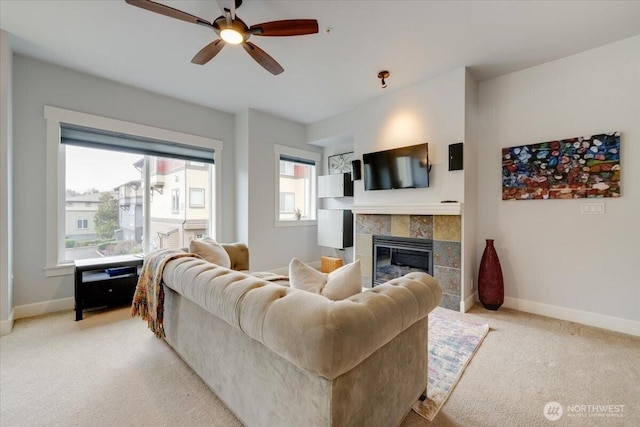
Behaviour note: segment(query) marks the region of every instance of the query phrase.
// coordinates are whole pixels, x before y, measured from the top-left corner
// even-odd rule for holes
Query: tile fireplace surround
[[[461,215],[436,215],[379,213],[359,213],[355,208],[356,218],[356,224],[355,258],[360,259],[362,271],[362,282],[364,287],[372,287],[373,251],[373,235],[420,238],[433,240],[433,258],[434,276],[439,282],[443,290],[443,296],[440,306],[459,311],[461,296]]]

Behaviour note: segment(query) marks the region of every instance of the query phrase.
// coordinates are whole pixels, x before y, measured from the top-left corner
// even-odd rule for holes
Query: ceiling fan
[[[251,36],[295,36],[319,33],[317,20],[309,19],[297,19],[274,21],[248,26],[235,13],[236,9],[241,6],[243,0],[217,0],[218,5],[224,14],[211,22],[171,7],[149,0],[125,0],[128,4],[167,16],[207,27],[214,30],[219,38],[207,45],[196,54],[191,61],[195,64],[204,65],[216,56],[226,44],[241,44],[248,54],[263,67],[274,75],[278,75],[284,71],[280,64],[256,45],[248,41]]]

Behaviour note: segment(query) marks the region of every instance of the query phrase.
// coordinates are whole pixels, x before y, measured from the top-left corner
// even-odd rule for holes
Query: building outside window
[[[144,252],[144,235],[148,240],[149,250],[184,247],[194,236],[210,234],[211,206],[204,202],[214,199],[212,182],[213,164],[199,162],[195,166],[189,161],[168,157],[150,156],[143,153],[131,153],[109,148],[80,146],[64,142],[65,163],[65,215],[66,219],[64,261]],[[191,192],[192,198],[199,206],[195,209],[181,207],[180,192],[186,192],[193,183],[197,186],[195,193]],[[145,189],[148,194],[148,220],[146,233],[144,216]]]
[[[283,214],[293,213],[295,208],[295,193],[280,192],[280,213]]]

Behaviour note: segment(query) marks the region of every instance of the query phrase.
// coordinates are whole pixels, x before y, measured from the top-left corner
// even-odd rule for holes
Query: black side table
[[[138,279],[139,267],[143,265],[144,258],[134,255],[125,255],[112,257],[75,260],[75,303],[76,321],[83,319],[83,310],[89,308],[131,304]]]

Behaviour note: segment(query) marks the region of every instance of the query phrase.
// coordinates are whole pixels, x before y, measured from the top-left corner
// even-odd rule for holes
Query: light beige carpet
[[[17,321],[13,333],[0,338],[0,423],[2,427],[25,426],[241,426],[239,421],[165,343],[155,338],[142,321],[130,317],[128,308],[86,315],[85,320],[75,323],[73,311]],[[477,304],[469,314],[453,314],[476,323],[488,323],[491,329],[445,404],[431,423],[411,411],[401,426],[590,426],[640,426],[640,342],[638,338],[505,309],[490,313]],[[589,417],[579,418],[567,416],[567,404],[596,405],[624,405],[623,417],[611,418]],[[556,401],[563,405],[564,413],[558,422],[546,420],[542,409],[548,401]]]

